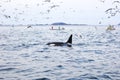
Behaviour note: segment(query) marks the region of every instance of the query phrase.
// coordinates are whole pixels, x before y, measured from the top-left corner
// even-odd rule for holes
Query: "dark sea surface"
[[[98,27],[92,26],[61,26],[65,28],[65,30],[50,30],[51,26],[34,26],[30,28],[27,28],[27,26],[21,27],[18,26],[14,27],[0,27],[0,80],[120,80],[120,27],[116,27],[116,30],[110,31],[106,31],[106,26],[104,27],[96,26]],[[73,35],[73,42],[72,47],[62,46],[51,46],[45,45],[49,42],[66,42],[69,37],[72,33]],[[58,28],[58,26],[57,26],[53,28]]]

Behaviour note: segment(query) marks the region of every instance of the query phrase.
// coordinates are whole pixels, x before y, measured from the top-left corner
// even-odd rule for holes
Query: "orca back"
[[[72,33],[66,43],[72,44]]]
[[[47,43],[47,45],[51,45],[58,46],[63,46],[67,45],[68,47],[72,47],[72,34],[71,34],[67,41],[68,42],[53,42]]]

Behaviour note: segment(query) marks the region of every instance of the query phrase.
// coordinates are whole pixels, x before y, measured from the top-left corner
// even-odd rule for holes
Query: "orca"
[[[47,45],[60,46],[65,46],[72,47],[72,34],[71,34],[68,40],[66,41],[68,42],[51,42],[47,43]]]

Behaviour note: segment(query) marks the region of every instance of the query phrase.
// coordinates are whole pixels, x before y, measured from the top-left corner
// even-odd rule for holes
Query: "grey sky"
[[[105,24],[116,24],[120,23],[120,14],[118,14],[115,16],[111,18],[108,18],[109,15],[105,13],[106,12],[104,11],[113,6],[114,8],[114,6],[112,3],[113,0],[107,0],[103,3],[102,1],[104,0],[0,0],[0,20],[0,24],[50,24],[56,22],[63,22],[77,24],[100,24],[98,23]]]

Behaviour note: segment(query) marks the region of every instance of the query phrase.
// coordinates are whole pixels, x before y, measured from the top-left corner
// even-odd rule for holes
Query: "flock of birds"
[[[107,9],[105,12],[106,14],[110,14],[110,16],[114,16],[118,13],[120,13],[120,4],[119,6],[120,2],[120,1],[114,1],[113,4],[115,4],[115,7]],[[108,18],[110,18],[109,16]]]
[[[24,3],[21,5],[19,5],[17,6],[18,3],[16,3],[14,2],[16,1],[14,0],[0,0],[0,12],[1,10],[0,15],[1,18],[2,16],[2,20],[0,20],[0,24],[4,24],[7,22],[5,22],[6,20],[11,21],[17,22],[24,21],[31,21],[36,22],[37,19],[39,19],[35,16],[34,15],[28,19],[28,17],[25,17],[30,15],[25,15],[31,13],[31,11],[30,9],[34,7],[36,11],[39,11],[37,12],[32,12],[34,14],[44,16],[46,17],[42,17],[42,18],[47,20],[53,17],[47,14],[51,14],[50,13],[56,10],[58,10],[58,8],[62,6],[60,5],[64,2],[60,1],[59,0],[57,4],[54,0],[40,0],[34,3],[33,2],[34,6],[33,5],[32,7],[30,2],[26,3]],[[15,6],[11,8],[11,11],[7,9],[8,8],[4,6],[9,6],[10,9],[12,3],[13,6],[14,4],[14,3],[16,4],[15,5]],[[71,12],[75,12],[75,10],[71,8],[69,8]],[[63,14],[67,13],[65,11],[64,10]]]
[[[14,8],[14,10],[12,14],[9,14],[6,8],[2,6],[6,5],[10,5],[8,4],[12,2],[15,0],[0,0],[0,9],[1,13],[0,11],[0,16],[3,16],[5,20],[6,19],[10,19],[16,21],[16,22],[19,21],[21,15],[24,15],[27,11],[24,10],[26,9],[20,10],[19,11],[19,7],[18,9],[16,5]],[[48,6],[46,10],[45,11],[37,10],[40,11],[39,14],[39,15],[50,14],[48,13],[52,12],[52,10],[57,8],[60,7],[63,2],[62,1],[56,4],[54,1],[50,0],[43,0],[42,3],[36,3],[36,6],[39,7]],[[111,8],[110,8],[105,11],[105,13],[109,15],[108,18],[110,18],[114,16],[118,13],[120,13],[120,1],[118,0],[114,0],[112,4],[115,6]],[[29,3],[25,3],[24,8],[30,8],[29,5]],[[20,20],[25,21],[26,18],[24,17]],[[4,21],[1,20],[0,24],[4,24]],[[105,3],[106,0],[99,0],[104,3]],[[74,8],[73,11],[72,8],[69,8],[71,11],[75,12]],[[44,19],[50,19],[50,16],[48,16]],[[30,19],[31,22],[33,19]],[[98,23],[101,24],[101,21]],[[62,14],[65,14],[65,10],[64,13]],[[49,7],[48,5],[49,3]],[[39,9],[38,7],[37,9]]]
[[[111,8],[109,8],[107,10],[105,10],[105,13],[109,16],[107,17],[108,19],[117,15],[117,14],[120,13],[120,1],[119,0],[115,0],[112,3],[113,6]],[[100,2],[104,3],[107,2],[107,0],[100,0]],[[100,21],[99,24],[103,23]],[[103,21],[103,18],[102,18]],[[109,0],[108,0],[109,1]]]
[[[27,11],[25,10],[29,8],[30,10],[30,7],[35,7],[35,6],[30,6],[29,3],[25,3],[24,5],[20,5],[23,6],[24,9],[21,10],[21,8],[20,10],[18,6],[14,6],[14,10],[12,11],[11,9],[12,14],[9,14],[7,8],[4,7],[4,5],[8,5],[10,8],[11,6],[9,6],[9,2],[10,3],[11,3],[15,0],[1,0],[0,3],[0,7],[1,13],[0,11],[0,16],[4,17],[4,19],[12,19],[16,21],[20,20],[19,19],[19,16],[24,15]],[[44,1],[37,3],[36,2],[36,8],[37,7],[39,8],[35,9],[39,11],[39,15],[49,14],[53,9],[60,7],[60,4],[64,2],[61,2],[57,4],[50,0],[44,0]],[[40,10],[42,6],[43,8],[44,6],[48,6],[47,9],[43,10],[45,11]],[[3,24],[5,22],[1,21],[0,24]],[[23,19],[23,22],[26,18],[23,17],[22,21]],[[45,19],[50,19],[48,17]],[[31,19],[30,19],[31,21],[33,20]]]

